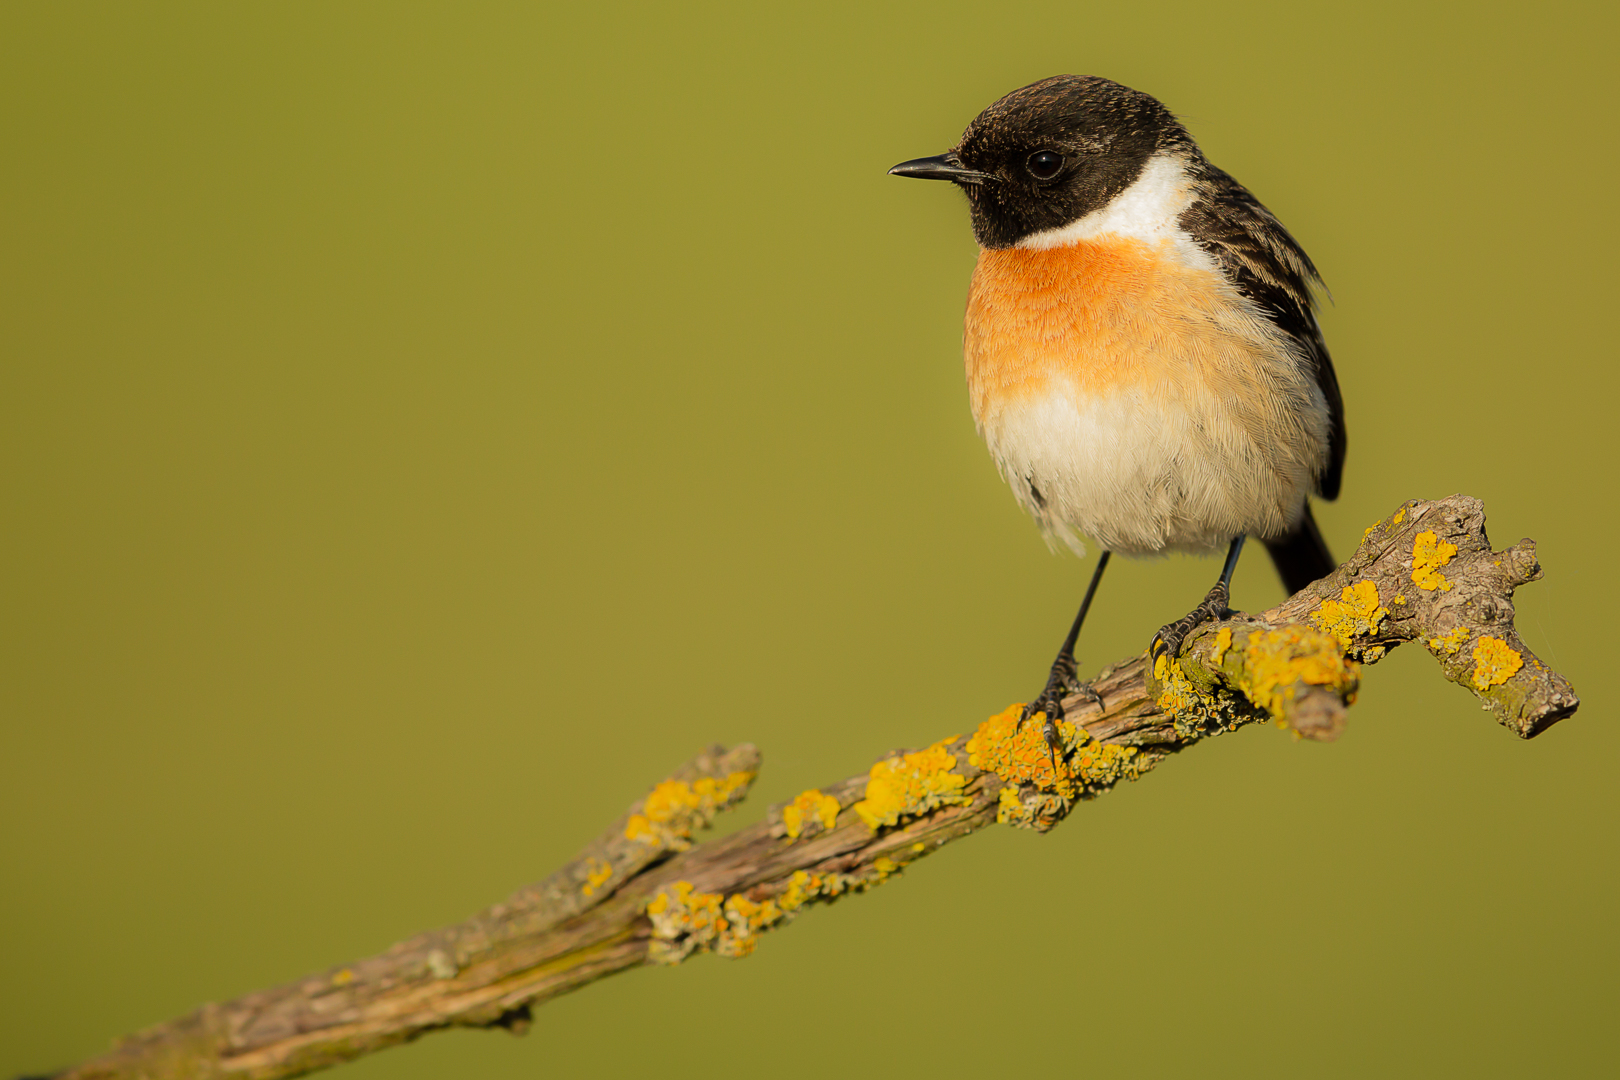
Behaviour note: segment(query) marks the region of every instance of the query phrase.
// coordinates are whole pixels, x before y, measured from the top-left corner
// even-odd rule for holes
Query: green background
[[[1317,512],[1339,555],[1402,500],[1464,491],[1485,500],[1498,547],[1534,535],[1549,576],[1519,594],[1524,638],[1584,694],[1582,713],[1533,743],[1519,743],[1412,648],[1372,670],[1343,740],[1321,747],[1263,727],[1214,741],[1083,810],[1049,838],[995,829],[866,896],[809,913],[746,960],[631,972],[540,1008],[531,1036],[443,1033],[346,1067],[349,1078],[865,1071],[1075,1070],[1117,1076],[1575,1076],[1614,1066],[1618,759],[1605,617],[1614,591],[1614,20],[1578,5],[993,5],[935,1],[896,5],[6,5],[0,9],[0,429],[4,523],[0,1075],[60,1066],[101,1051],[115,1035],[453,923],[559,864],[656,780],[707,742],[757,741],[767,764],[741,822],[807,787],[859,772],[883,752],[961,731],[1037,688],[1090,565],[1048,552],[995,474],[968,417],[959,356],[960,318],[974,247],[958,194],[883,176],[890,163],[946,149],[975,112],[1006,91],[1058,71],[1105,74],[1156,95],[1303,240],[1334,291],[1324,322],[1347,400],[1351,447],[1342,500]],[[1205,590],[1214,560],[1116,563],[1080,647],[1086,670],[1134,651]],[[1281,592],[1257,551],[1238,572],[1234,602],[1258,610]]]

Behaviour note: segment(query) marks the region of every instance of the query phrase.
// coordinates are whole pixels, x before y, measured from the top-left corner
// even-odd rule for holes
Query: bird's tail
[[[1293,531],[1277,539],[1264,542],[1290,596],[1336,569],[1337,565],[1323,539],[1307,502],[1302,518]]]

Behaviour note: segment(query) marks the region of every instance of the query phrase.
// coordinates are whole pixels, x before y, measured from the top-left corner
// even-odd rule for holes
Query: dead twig
[[[772,808],[763,822],[709,844],[693,845],[692,834],[744,796],[760,764],[754,747],[711,748],[655,788],[566,867],[462,924],[417,936],[373,957],[191,1014],[122,1040],[107,1054],[60,1074],[64,1078],[279,1078],[300,1075],[453,1025],[525,1030],[533,1006],[615,972],[647,963],[673,964],[698,951],[745,956],[764,931],[779,927],[813,904],[871,888],[950,841],[998,821],[1045,831],[1076,807],[1204,738],[1269,719],[1311,739],[1332,739],[1341,730],[1365,666],[1401,643],[1419,641],[1439,662],[1444,676],[1471,691],[1507,728],[1528,739],[1575,711],[1579,703],[1569,684],[1527,650],[1513,627],[1512,591],[1542,575],[1530,539],[1493,553],[1478,500],[1456,497],[1407,503],[1368,530],[1354,555],[1339,570],[1269,611],[1205,626],[1151,672],[1140,655],[1107,668],[1093,683],[1101,702],[1076,697],[1066,702],[1065,760],[1054,763],[1036,724],[1016,725],[1017,707],[921,750],[893,752],[864,772]]]

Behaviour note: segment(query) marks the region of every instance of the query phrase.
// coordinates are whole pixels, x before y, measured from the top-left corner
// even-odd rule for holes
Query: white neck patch
[[[1017,242],[1016,247],[1037,250],[1061,247],[1106,236],[1137,239],[1152,242],[1181,237],[1177,219],[1192,201],[1193,191],[1181,156],[1160,153],[1149,160],[1137,180],[1103,207],[1069,224],[1027,236]]]

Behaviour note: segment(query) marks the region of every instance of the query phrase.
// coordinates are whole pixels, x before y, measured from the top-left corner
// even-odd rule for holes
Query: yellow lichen
[[[1216,633],[1212,647],[1211,662],[1212,666],[1220,666],[1232,642],[1232,632],[1230,627],[1222,626]]]
[[[710,947],[726,925],[722,907],[723,899],[719,894],[696,892],[691,882],[682,880],[661,889],[645,909],[653,930],[653,939],[649,949],[649,958],[660,963],[677,963],[696,949]]]
[[[779,905],[784,911],[791,912],[796,910],[818,891],[812,887],[812,875],[802,870],[798,870],[793,873],[786,889],[779,898]]]
[[[1388,616],[1388,609],[1381,606],[1376,584],[1366,580],[1344,587],[1338,600],[1324,600],[1318,609],[1310,614],[1309,620],[1318,628],[1335,636],[1343,646],[1349,647],[1356,636],[1376,634],[1380,623]]]
[[[1522,655],[1512,648],[1503,640],[1483,635],[1476,644],[1472,654],[1475,664],[1472,681],[1477,690],[1484,691],[1491,686],[1503,684],[1523,667]]]
[[[1397,525],[1401,524],[1405,517],[1407,507],[1403,506],[1391,517],[1391,525]]]
[[[967,743],[970,765],[993,772],[1005,782],[998,793],[997,822],[1044,830],[1051,827],[1080,795],[1139,775],[1138,748],[1099,743],[1082,728],[1063,720],[1057,724],[1061,748],[1056,756],[1044,739],[1041,714],[1021,724],[1022,705],[1016,704],[983,722]]]
[[[1188,678],[1178,659],[1161,654],[1154,663],[1154,681],[1158,684],[1157,707],[1170,718],[1175,732],[1184,739],[1197,739],[1211,729],[1230,729],[1237,725],[1226,703],[1203,691]],[[1230,635],[1221,655],[1223,662],[1230,649]]]
[[[783,808],[782,819],[788,838],[798,838],[808,822],[819,822],[823,830],[831,830],[839,811],[839,804],[835,798],[823,794],[817,789],[808,789]]]
[[[1433,637],[1427,640],[1427,647],[1432,651],[1437,653],[1456,654],[1471,636],[1469,628],[1465,626],[1459,626],[1446,634]]]
[[[1178,662],[1166,654],[1160,654],[1154,661],[1154,678],[1161,686],[1158,703],[1161,711],[1170,712],[1186,704],[1183,698],[1184,693],[1191,688]]]
[[[1058,757],[1054,771],[1054,755],[1043,734],[1044,714],[1039,712],[1020,725],[1023,704],[1014,704],[983,722],[966,744],[969,764],[992,772],[1010,784],[1030,784],[1040,789],[1052,789],[1071,799],[1076,795],[1071,772],[1062,759]],[[1076,739],[1077,729],[1067,721],[1057,721],[1060,739],[1066,747]]]
[[[1326,687],[1352,700],[1359,683],[1359,665],[1343,656],[1335,637],[1294,624],[1278,629],[1250,632],[1245,640],[1242,688],[1251,702],[1264,709],[1280,724],[1286,724],[1289,708],[1302,684]]]
[[[338,987],[344,986],[354,981],[356,976],[353,970],[348,968],[343,968],[334,974],[331,978],[331,985]]]
[[[734,802],[752,781],[755,774],[750,771],[735,771],[720,779],[705,776],[694,782],[670,780],[657,784],[644,801],[642,811],[631,815],[627,822],[624,837],[677,850],[688,849],[693,832],[711,821],[715,812]]]
[[[1061,819],[1073,802],[1055,792],[1009,784],[1004,786],[998,794],[997,822],[1041,832],[1049,830]]]
[[[738,958],[751,954],[757,945],[758,934],[784,918],[786,914],[772,898],[756,903],[739,894],[734,894],[725,900],[723,908],[725,914],[719,934],[713,946],[715,952],[723,956]]]
[[[998,797],[997,822],[1003,824],[1018,823],[1024,819],[1027,811],[1024,803],[1019,794],[1017,786],[1013,784],[1006,784],[999,790]]]
[[[1339,636],[1328,631],[1374,627],[1389,613],[1377,605],[1376,590],[1346,589],[1325,620],[1330,630],[1295,623],[1271,630],[1257,626],[1232,628],[1229,643],[1221,634],[1209,635],[1214,663],[1204,657],[1202,641],[1195,643],[1184,668],[1181,660],[1162,655],[1155,659],[1152,681],[1157,704],[1182,740],[1191,741],[1222,730],[1234,730],[1261,712],[1287,727],[1294,702],[1303,686],[1323,686],[1352,701],[1359,682],[1359,663],[1347,654]],[[1382,655],[1382,646],[1360,645],[1360,650],[1369,661]],[[1087,777],[1095,769],[1107,769],[1115,764],[1104,760],[1091,767],[1078,763]]]
[[[965,803],[969,798],[961,793],[967,778],[950,771],[956,764],[956,757],[945,748],[960,736],[952,736],[918,752],[892,756],[872,766],[864,798],[855,804],[854,809],[871,830],[897,824],[901,816],[922,814],[944,805]]]
[[[848,889],[849,883],[843,874],[831,873],[814,873],[798,870],[792,874],[786,888],[777,899],[778,907],[785,912],[794,912],[812,900],[823,897],[835,898]]]
[[[589,897],[613,875],[612,865],[593,857],[587,859],[587,879],[581,889],[583,895]]]
[[[812,901],[834,899],[851,890],[868,888],[899,868],[892,860],[881,858],[874,863],[882,862],[889,868],[885,873],[874,872],[867,875],[822,872],[816,873],[798,870],[791,875],[786,886],[771,903],[785,916],[794,914]]]
[[[880,855],[864,873],[848,874],[795,871],[778,894],[757,900],[738,892],[728,896],[697,892],[691,882],[679,881],[660,890],[645,909],[653,930],[648,956],[653,962],[676,965],[694,952],[708,951],[735,959],[753,953],[761,933],[789,919],[812,900],[831,900],[849,891],[870,889],[902,869],[900,862]]]
[[[1439,570],[1459,551],[1456,545],[1440,540],[1434,531],[1425,531],[1418,534],[1414,541],[1412,581],[1426,591],[1450,591],[1452,585]]]
[[[1139,766],[1135,759],[1139,751],[1137,747],[1103,743],[1091,740],[1075,752],[1074,767],[1083,782],[1090,787],[1107,787],[1122,779],[1135,779],[1139,774]]]

